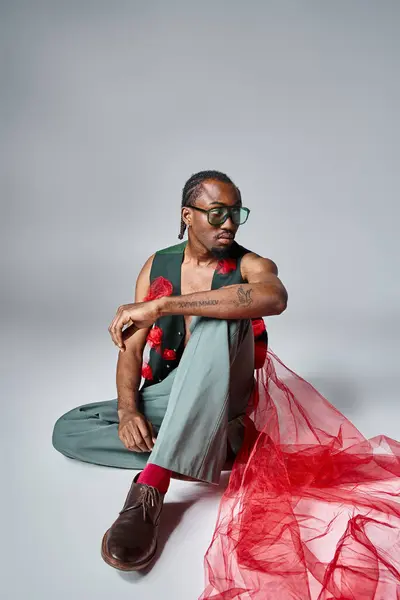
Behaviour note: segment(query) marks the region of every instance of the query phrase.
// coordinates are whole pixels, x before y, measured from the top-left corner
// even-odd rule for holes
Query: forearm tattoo
[[[239,300],[235,301],[236,306],[243,307],[249,307],[253,303],[253,299],[251,298],[252,288],[245,291],[242,286],[237,289],[237,299]],[[179,302],[178,306],[180,309],[191,308],[197,308],[207,306],[215,306],[220,304],[220,300],[212,299],[214,300],[190,301]]]
[[[251,297],[251,292],[254,290],[251,288],[246,291],[242,288],[244,287],[239,287],[237,293],[238,298],[238,302],[236,304],[239,306],[247,307],[251,305],[253,301]]]
[[[185,308],[189,307],[192,308],[196,308],[204,306],[218,305],[220,301],[216,300],[207,300],[203,301],[181,302],[179,304],[179,308]]]

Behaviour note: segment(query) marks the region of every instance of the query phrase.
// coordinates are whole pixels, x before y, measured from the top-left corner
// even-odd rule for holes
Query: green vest
[[[143,388],[161,381],[167,377],[178,365],[184,350],[185,330],[185,321],[183,315],[169,315],[161,317],[155,322],[155,326],[162,330],[161,344],[156,348],[152,347],[150,351],[147,374]],[[159,277],[167,279],[173,286],[173,296],[181,296],[181,268],[187,241],[158,251],[154,257],[150,275],[150,285]],[[247,282],[242,278],[240,267],[242,257],[250,251],[234,242],[231,247],[228,260],[219,261],[213,275],[211,289],[214,290],[222,287]],[[267,344],[267,332],[263,331],[263,340]]]

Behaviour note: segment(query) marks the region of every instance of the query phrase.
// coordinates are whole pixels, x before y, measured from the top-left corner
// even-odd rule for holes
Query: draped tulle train
[[[206,587],[199,600],[400,600],[400,444],[384,435],[368,440],[311,385],[288,368],[269,348],[263,367],[255,371],[256,385],[247,413],[245,439],[233,466],[228,486],[221,500],[215,531],[205,557]]]

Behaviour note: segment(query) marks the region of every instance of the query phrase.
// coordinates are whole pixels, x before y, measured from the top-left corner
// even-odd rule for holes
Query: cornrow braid
[[[241,194],[239,189],[227,175],[219,171],[213,170],[208,170],[204,171],[201,171],[192,175],[187,181],[182,191],[182,198],[181,207],[189,206],[193,206],[196,200],[202,192],[202,184],[207,180],[213,179],[219,181],[233,185],[237,191],[240,202],[241,200]],[[186,225],[181,216],[180,234],[177,237],[182,240],[186,229]]]

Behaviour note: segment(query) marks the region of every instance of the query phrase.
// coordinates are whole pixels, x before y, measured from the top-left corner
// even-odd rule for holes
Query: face
[[[190,226],[190,234],[214,256],[218,259],[228,255],[236,234],[238,226],[233,223],[230,217],[222,224],[217,226],[210,225],[206,214],[189,207],[182,208],[182,216],[186,224]],[[236,189],[233,185],[215,180],[209,180],[202,183],[202,192],[197,198],[194,205],[199,208],[206,210],[226,206],[242,206],[238,198]]]

